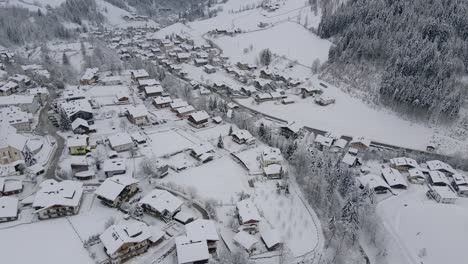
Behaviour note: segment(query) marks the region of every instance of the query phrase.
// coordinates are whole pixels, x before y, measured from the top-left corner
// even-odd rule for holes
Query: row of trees
[[[336,37],[337,45],[331,48],[329,54],[330,63],[361,64],[369,63],[381,69],[383,74],[381,82],[380,94],[382,102],[407,111],[411,110],[417,114],[440,115],[451,117],[457,116],[461,105],[462,85],[460,78],[466,71],[468,63],[468,0],[427,1],[423,0],[405,1],[396,1],[378,0],[373,1],[357,0],[349,1],[336,10],[333,14],[324,14],[318,30],[319,35],[324,38]]]

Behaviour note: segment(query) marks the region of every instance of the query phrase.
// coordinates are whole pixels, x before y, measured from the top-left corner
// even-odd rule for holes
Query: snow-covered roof
[[[67,146],[68,148],[72,147],[76,147],[87,146],[88,136],[86,135],[77,135],[67,138]]]
[[[158,105],[163,104],[171,103],[172,101],[171,97],[165,97],[159,96],[154,99],[154,103]]]
[[[129,176],[123,175],[118,175],[107,179],[99,186],[95,193],[95,194],[104,198],[108,200],[114,201],[120,194],[124,189],[125,187],[129,186],[138,182],[137,180]]]
[[[78,118],[74,120],[71,124],[72,130],[74,130],[81,126],[88,127],[89,127],[88,121],[85,120],[80,118]]]
[[[126,160],[122,158],[119,158],[115,159],[108,159],[103,162],[103,171],[106,172],[121,171],[125,171],[126,169]]]
[[[103,84],[104,83],[120,83],[121,81],[121,77],[119,76],[108,76],[102,79]]]
[[[234,131],[231,135],[235,137],[236,137],[241,140],[245,140],[248,141],[252,139],[253,137],[250,133],[249,131],[245,130],[236,130],[238,131]]]
[[[468,185],[468,182],[466,178],[463,174],[457,173],[456,173],[452,175],[452,177],[454,181],[454,183],[458,186],[464,185]]]
[[[179,212],[175,214],[173,218],[176,220],[181,221],[179,222],[185,223],[191,219],[195,219],[194,215],[191,214],[183,211],[179,211]]]
[[[18,88],[20,86],[17,83],[10,81],[6,83],[0,87],[0,91],[4,92],[8,91],[12,89]]]
[[[128,144],[133,144],[133,142],[129,134],[127,133],[122,133],[124,132],[120,133],[119,133],[109,136],[108,139],[111,146],[112,147],[120,146]]]
[[[371,140],[365,137],[353,137],[352,142],[351,140],[351,144],[355,144],[359,143],[367,147],[370,147]]]
[[[424,175],[423,171],[418,168],[413,168],[408,170],[409,176],[411,178],[420,178],[424,179]]]
[[[210,259],[210,255],[208,251],[208,246],[206,241],[195,241],[185,236],[180,236],[175,238],[175,242],[176,246],[178,263],[180,264],[191,263]]]
[[[175,110],[178,114],[190,113],[191,112],[195,110],[195,109],[192,105],[188,105],[186,106],[180,107]]]
[[[3,192],[13,192],[18,191],[23,189],[23,184],[21,180],[5,180],[3,184]]]
[[[301,126],[296,122],[292,122],[286,125],[282,126],[282,128],[286,128],[290,130],[290,131],[294,133],[298,133],[302,127],[303,126]]]
[[[440,184],[449,185],[449,182],[446,176],[443,172],[439,171],[429,171],[429,176],[431,180],[434,184]]]
[[[146,140],[146,139],[143,135],[142,133],[137,131],[138,132],[134,132],[130,135],[133,140],[137,142],[142,142]]]
[[[153,86],[160,85],[160,82],[154,79],[141,79],[137,81],[140,86]]]
[[[166,211],[173,215],[183,204],[183,201],[178,198],[166,190],[156,189],[147,194],[143,199],[139,200],[141,204],[145,204],[149,206],[158,212],[162,213]]]
[[[282,241],[279,234],[277,230],[261,225],[259,229],[260,229],[260,235],[262,239],[267,247],[267,248],[271,248],[278,244],[282,243]]]
[[[145,105],[141,104],[139,105],[133,106],[133,105],[128,107],[127,110],[130,116],[131,116],[134,118],[145,117],[148,115],[148,111]]]
[[[0,121],[0,148],[12,147],[22,152],[28,142],[28,138],[20,134],[16,134],[16,129],[8,123],[4,121]]]
[[[263,161],[277,162],[281,162],[283,161],[283,157],[279,148],[265,147],[262,152],[261,156]]]
[[[34,100],[35,96],[31,95],[10,95],[8,96],[0,96],[0,106],[12,105],[31,104],[35,101]]]
[[[32,206],[36,208],[45,208],[53,206],[69,206],[74,207],[79,206],[83,192],[83,185],[81,182],[66,180],[59,182],[54,180],[50,180],[45,183],[44,182],[40,185],[41,189],[37,192]]]
[[[437,193],[442,199],[456,199],[459,197],[447,186],[431,186],[431,189]]]
[[[135,78],[145,78],[149,77],[149,75],[146,70],[142,69],[138,69],[140,70],[135,70],[131,71],[131,72]]]
[[[36,174],[44,170],[44,166],[43,166],[39,163],[37,163],[27,168],[27,170],[34,174]]]
[[[176,109],[181,107],[188,106],[188,103],[185,101],[181,99],[174,99],[172,103],[171,102],[170,106],[172,109]]]
[[[208,143],[204,143],[202,144],[193,146],[192,148],[192,152],[193,152],[195,156],[199,156],[205,153],[214,151],[214,147],[210,144]]]
[[[341,139],[337,139],[333,144],[333,146],[341,149],[344,149],[348,143],[348,141],[344,139],[340,138]]]
[[[376,175],[370,174],[366,174],[368,175],[363,175],[358,177],[357,179],[363,186],[367,186],[367,185],[372,189],[379,188],[383,188],[390,189],[390,186],[384,181],[382,177]]]
[[[408,185],[404,178],[398,170],[388,167],[381,169],[381,171],[382,175],[387,183],[392,187],[397,186],[405,186],[407,187]]]
[[[218,241],[219,237],[214,220],[198,219],[194,221],[185,225],[187,236],[189,238],[193,240],[197,240]]]
[[[18,213],[18,198],[10,196],[2,196],[4,197],[0,197],[0,218],[12,217],[16,217]]]
[[[124,223],[111,226],[102,233],[99,238],[103,243],[106,250],[107,254],[111,255],[115,253],[124,245],[128,243],[140,243],[151,238],[152,234],[149,227],[143,222],[136,221],[131,223]]]
[[[261,221],[261,217],[257,209],[250,199],[244,199],[246,200],[239,201],[236,206],[238,210],[239,215],[242,220],[243,224],[244,223],[251,221],[257,221],[257,222]]]
[[[144,89],[146,94],[161,93],[163,92],[163,89],[161,85],[149,85],[151,86],[146,86]]]
[[[263,170],[266,176],[272,175],[276,175],[281,173],[282,167],[282,165],[278,164],[271,164],[263,168]]]
[[[258,243],[258,240],[253,236],[244,231],[239,231],[232,239],[245,249],[247,250],[251,250],[253,246],[257,243]]]
[[[190,117],[196,122],[198,122],[209,119],[209,116],[207,112],[205,111],[197,111],[192,113],[191,112]]]
[[[432,161],[427,161],[426,163],[429,169],[429,170],[434,171],[440,171],[440,170],[449,172],[450,173],[456,173],[456,172],[451,165],[448,164],[439,160],[430,160]]]
[[[324,136],[319,134],[319,135],[316,136],[315,141],[315,142],[320,144],[321,145],[326,147],[330,147],[332,144],[334,139],[331,137]]]
[[[91,113],[93,112],[91,105],[87,99],[77,99],[79,100],[74,100],[67,102],[62,102],[61,107],[69,117],[81,111]]]
[[[394,166],[408,166],[414,168],[418,168],[419,166],[415,159],[404,157],[400,157],[396,158],[390,159],[390,164]]]
[[[94,78],[99,70],[98,68],[88,68],[88,70],[87,68],[81,78],[81,80],[90,80]]]
[[[191,57],[190,53],[177,53],[177,58],[180,59],[187,59]]]

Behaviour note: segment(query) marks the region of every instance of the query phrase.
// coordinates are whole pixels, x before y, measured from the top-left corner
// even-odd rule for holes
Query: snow
[[[63,263],[76,264],[91,264],[95,262],[89,257],[88,253],[84,248],[81,242],[75,233],[72,227],[64,217],[60,219],[56,219],[38,222],[31,224],[20,225],[13,228],[7,228],[0,231],[0,246],[2,254],[2,262],[7,263],[42,263],[59,264]],[[22,254],[20,249],[26,249]]]
[[[196,143],[192,141],[186,137],[177,130],[169,130],[165,131],[158,132],[152,133],[147,135],[150,140],[149,144],[151,145],[151,149],[156,156],[159,157],[172,154],[188,149]]]

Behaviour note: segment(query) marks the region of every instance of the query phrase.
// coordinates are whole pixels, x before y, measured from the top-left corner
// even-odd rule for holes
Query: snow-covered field
[[[466,253],[468,250],[468,245],[466,242],[466,236],[468,233],[468,199],[460,198],[455,205],[437,203],[432,200],[428,200],[425,194],[425,188],[418,186],[412,186],[407,192],[401,193],[382,202],[378,206],[378,212],[386,228],[400,246],[400,253],[408,263],[440,264],[441,263],[464,263],[466,259]]]

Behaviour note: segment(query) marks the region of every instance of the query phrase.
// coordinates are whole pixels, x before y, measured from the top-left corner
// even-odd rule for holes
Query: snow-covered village
[[[225,264],[414,264],[467,263],[468,199],[468,0],[429,1],[255,0],[0,0],[0,263],[101,264],[179,264],[198,263]]]

